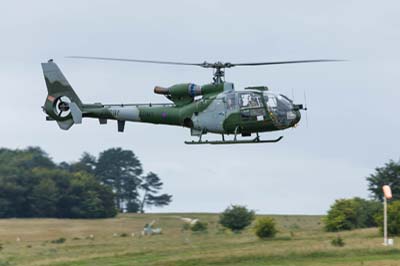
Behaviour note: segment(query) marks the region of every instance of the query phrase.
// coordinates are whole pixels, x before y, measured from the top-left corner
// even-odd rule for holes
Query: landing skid
[[[257,135],[257,137],[251,140],[232,140],[224,141],[226,140],[218,141],[211,141],[205,140],[207,141],[202,141],[201,139],[198,141],[186,141],[183,143],[190,145],[209,144],[215,145],[232,144],[249,144],[268,143],[275,143],[279,141],[284,137],[282,136],[279,137],[279,138],[271,140],[260,140],[260,139]]]

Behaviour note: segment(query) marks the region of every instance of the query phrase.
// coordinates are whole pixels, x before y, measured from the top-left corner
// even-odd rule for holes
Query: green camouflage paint
[[[155,92],[166,96],[174,104],[142,104],[104,105],[100,103],[90,104],[83,104],[55,63],[51,61],[42,64],[46,85],[48,89],[48,95],[43,108],[49,119],[57,121],[62,129],[68,129],[77,120],[69,111],[68,104],[75,103],[79,109],[77,115],[88,118],[96,118],[102,121],[111,120],[140,122],[180,126],[194,129],[206,133],[232,134],[236,133],[249,134],[253,133],[279,130],[291,127],[298,123],[300,119],[300,112],[291,110],[291,120],[270,108],[267,104],[268,96],[261,90],[252,91],[248,90],[241,92],[234,91],[232,83],[213,83],[200,86],[189,83],[175,85],[165,89],[160,87]],[[255,107],[242,108],[238,101],[242,94],[256,95],[262,103]],[[233,111],[227,108],[228,95],[236,97],[238,106]],[[70,103],[61,103],[66,96]],[[67,115],[60,117],[60,115],[64,109]],[[196,95],[202,98],[196,99]],[[284,125],[281,121],[285,121]]]

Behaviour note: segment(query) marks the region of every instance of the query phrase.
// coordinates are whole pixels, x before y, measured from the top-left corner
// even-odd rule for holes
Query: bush
[[[197,221],[197,222],[192,225],[190,229],[194,232],[203,232],[207,231],[208,227],[208,223],[206,222]]]
[[[65,242],[66,240],[66,239],[62,237],[51,241],[51,243],[56,244],[61,244]]]
[[[254,211],[250,210],[248,210],[245,206],[233,205],[225,209],[225,210],[220,216],[219,223],[223,226],[232,230],[233,231],[237,232],[242,230],[251,224],[255,217],[255,215]]]
[[[336,200],[329,210],[327,216],[323,220],[325,224],[325,230],[333,232],[335,231],[350,230],[360,228],[373,227],[377,225],[375,220],[375,216],[381,212],[382,208],[380,203],[376,201],[369,201],[364,199],[358,198],[354,198],[352,199],[342,199]]]
[[[339,236],[336,237],[336,238],[331,241],[331,245],[335,246],[336,247],[343,247],[345,244],[344,240]]]
[[[393,236],[399,236],[400,234],[400,201],[397,200],[392,202],[388,204],[387,212],[388,230],[388,234],[392,235]],[[381,232],[383,232],[383,211],[376,216],[376,221],[379,225]]]
[[[191,227],[189,223],[184,223],[182,226],[181,231],[186,231],[190,229]]]
[[[269,238],[274,237],[277,232],[276,228],[275,227],[276,224],[274,219],[268,217],[264,217],[257,220],[255,225],[254,227],[256,235],[260,238]]]

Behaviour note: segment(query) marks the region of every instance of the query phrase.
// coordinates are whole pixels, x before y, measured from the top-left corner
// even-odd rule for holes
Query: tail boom
[[[99,103],[91,104],[83,104],[76,93],[57,65],[50,59],[47,63],[42,63],[42,67],[48,93],[43,108],[44,112],[48,115],[47,120],[52,121],[56,121],[61,129],[68,130],[74,124],[80,124],[83,118],[98,118],[101,124],[106,124],[107,120],[118,120],[118,131],[123,131],[125,121],[140,122],[159,124],[176,125],[185,126],[185,118],[190,117],[194,112],[194,105],[190,105],[189,111],[184,108],[178,108],[173,104],[103,104]]]

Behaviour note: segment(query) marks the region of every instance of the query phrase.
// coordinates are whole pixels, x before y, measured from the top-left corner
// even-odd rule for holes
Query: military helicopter
[[[185,141],[185,144],[238,144],[261,143],[274,143],[282,140],[282,136],[276,139],[264,140],[260,138],[258,133],[281,130],[297,126],[301,117],[300,110],[308,110],[303,104],[296,104],[290,99],[282,94],[270,92],[266,86],[245,87],[243,91],[235,91],[234,84],[225,81],[225,69],[242,66],[253,66],[306,63],[342,61],[328,59],[248,63],[214,62],[192,63],[161,61],[115,58],[76,56],[72,56],[68,58],[103,60],[189,66],[195,66],[213,69],[213,82],[202,86],[191,83],[178,84],[168,87],[155,86],[154,93],[163,95],[173,103],[147,104],[103,104],[99,103],[87,104],[81,101],[59,68],[51,59],[45,63],[41,63],[48,92],[46,100],[42,109],[47,115],[46,120],[51,121],[56,121],[61,129],[66,130],[70,129],[73,124],[82,124],[82,118],[97,118],[102,126],[109,120],[116,120],[119,133],[124,131],[126,121],[182,126],[190,129],[191,136],[199,137],[197,141]],[[202,140],[203,135],[209,133],[221,134],[222,140]],[[255,138],[247,139],[238,139],[237,136],[250,137],[255,133]],[[233,135],[233,139],[226,139],[224,135]]]

